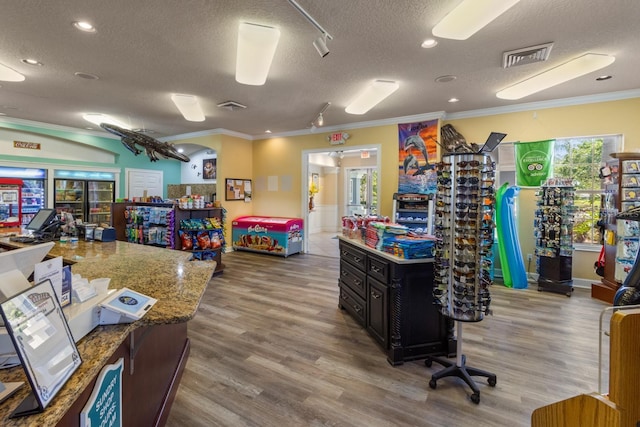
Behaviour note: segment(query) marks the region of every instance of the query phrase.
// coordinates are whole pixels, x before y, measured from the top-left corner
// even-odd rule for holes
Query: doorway
[[[378,172],[377,167],[367,167],[365,168],[347,168],[345,173],[346,195],[346,201],[345,212],[347,216],[359,215],[361,216],[376,215],[378,211],[378,194],[377,190]]]
[[[379,154],[381,145],[371,145],[348,147],[338,146],[327,149],[306,150],[302,154],[302,211],[305,222],[304,237],[304,252],[316,255],[337,257],[339,256],[337,235],[341,233],[343,216],[359,213],[378,214],[379,171],[381,167]],[[314,197],[313,209],[309,208],[309,186],[314,179],[319,179],[320,189]]]

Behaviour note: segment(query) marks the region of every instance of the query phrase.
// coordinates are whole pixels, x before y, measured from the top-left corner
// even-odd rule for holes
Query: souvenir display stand
[[[395,222],[403,225],[413,231],[420,233],[425,233],[432,234],[433,226],[433,218],[434,204],[433,202],[434,194],[420,194],[394,193],[393,217]]]
[[[572,271],[572,256],[573,248],[572,235],[573,229],[574,195],[573,179],[569,178],[550,178],[542,185],[538,195],[538,207],[535,214],[534,227],[534,235],[536,239],[536,254],[538,258],[538,291],[545,290],[562,293],[570,297],[573,290]]]
[[[472,377],[477,376],[487,377],[489,386],[496,386],[496,374],[467,366],[465,357],[462,352],[462,322],[479,322],[489,310],[490,300],[489,287],[492,283],[490,272],[491,262],[491,249],[493,244],[495,191],[494,184],[494,164],[488,156],[479,154],[446,154],[438,167],[438,190],[436,196],[436,217],[435,222],[436,236],[439,240],[436,246],[434,301],[443,315],[457,322],[457,350],[455,363],[445,359],[430,357],[425,360],[426,366],[431,366],[434,361],[446,367],[433,375],[428,385],[435,390],[438,379],[450,376],[456,376],[464,380],[472,390],[471,400],[475,403],[480,402],[480,392]]]
[[[624,212],[632,208],[640,206],[640,153],[611,153],[612,159],[606,162],[606,172],[603,176],[603,190],[601,214],[604,236],[603,242],[604,250],[604,275],[599,283],[591,283],[591,296],[609,303],[613,302],[614,296],[629,272],[636,257],[638,246],[638,231],[637,222],[622,220],[616,220],[616,215],[620,212]]]

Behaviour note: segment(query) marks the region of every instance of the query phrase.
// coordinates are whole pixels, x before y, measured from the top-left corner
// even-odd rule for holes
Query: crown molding
[[[105,132],[101,130],[99,131],[58,125],[47,123],[9,117],[7,116],[0,116],[0,124],[5,123],[33,127],[40,129],[73,133],[77,135],[84,135],[119,140],[121,139],[114,135]]]

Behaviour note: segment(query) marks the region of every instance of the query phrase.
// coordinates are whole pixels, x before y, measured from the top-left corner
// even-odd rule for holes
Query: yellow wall
[[[331,146],[326,139],[327,133],[320,133],[291,137],[278,137],[250,142],[237,138],[223,136],[205,137],[181,142],[193,142],[216,149],[218,156],[218,180],[222,184],[225,177],[253,179],[254,200],[248,204],[241,202],[222,202],[228,212],[228,220],[247,214],[301,217],[302,165],[302,151],[325,148],[329,151],[364,145],[381,144],[380,205],[380,215],[392,216],[392,197],[397,188],[398,174],[398,136],[396,124],[369,128],[348,130],[350,136],[345,146]],[[531,141],[552,138],[606,134],[624,134],[624,151],[640,151],[640,98],[494,115],[444,121],[451,124],[470,142],[483,142],[491,131],[507,132],[507,141]],[[532,228],[535,205],[534,190],[523,189],[519,195],[517,215],[523,254],[534,253]],[[576,251],[573,261],[573,277],[599,280],[593,270],[593,265],[599,253]],[[278,178],[278,191],[267,191],[267,181],[270,176]],[[289,181],[290,188],[282,188]]]
[[[231,247],[231,225],[230,221],[235,218],[241,216],[254,214],[254,210],[251,202],[247,203],[243,201],[225,201],[225,179],[230,178],[249,179],[253,180],[253,169],[252,142],[241,138],[224,135],[211,135],[206,136],[181,140],[180,143],[188,143],[195,144],[210,148],[216,151],[217,157],[217,200],[220,200],[226,211],[225,238],[229,247]],[[255,195],[255,181],[253,190]]]
[[[329,134],[323,133],[284,138],[280,137],[255,141],[253,143],[254,174],[256,181],[261,184],[257,189],[265,191],[256,191],[253,207],[255,212],[261,215],[303,217],[301,199],[302,184],[301,180],[302,168],[302,151],[322,148],[328,151],[341,150],[346,150],[350,147],[377,144],[381,144],[381,153],[377,153],[382,157],[381,174],[383,179],[380,185],[381,214],[391,216],[392,212],[392,195],[397,190],[398,170],[398,137],[397,126],[392,125],[368,128],[349,130],[350,137],[345,145],[337,146],[330,145],[326,138]],[[278,191],[266,191],[266,183],[269,176],[277,176],[279,180]],[[291,190],[282,190],[282,180],[290,179],[292,183]]]
[[[507,133],[506,141],[533,141],[554,138],[610,134],[622,134],[624,138],[624,152],[640,151],[640,98],[625,100],[513,113],[446,121],[442,123],[450,123],[469,141],[481,143],[492,130]],[[523,254],[535,253],[533,230],[534,212],[536,208],[535,189],[522,189],[517,201],[518,232]],[[573,277],[599,281],[599,277],[595,275],[593,265],[598,256],[598,252],[575,251],[573,259]]]

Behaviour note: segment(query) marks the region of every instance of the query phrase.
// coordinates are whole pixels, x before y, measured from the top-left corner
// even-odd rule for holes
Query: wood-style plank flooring
[[[606,304],[590,298],[588,290],[576,289],[572,297],[531,289],[515,290],[496,284],[491,289],[494,314],[477,323],[465,323],[463,327],[463,350],[469,365],[493,372],[498,376],[496,388],[489,387],[484,379],[478,379],[482,401],[477,405],[469,400],[470,390],[460,379],[448,378],[439,380],[435,390],[429,389],[430,374],[442,368],[435,363],[429,369],[421,359],[392,368],[374,340],[344,312],[338,308],[338,259],[306,254],[294,255],[286,258],[243,252],[224,254],[225,272],[212,280],[201,302],[198,314],[189,324],[191,352],[167,425],[171,427],[220,426],[421,426],[529,426],[532,411],[538,407],[579,394],[598,391],[599,314]]]

